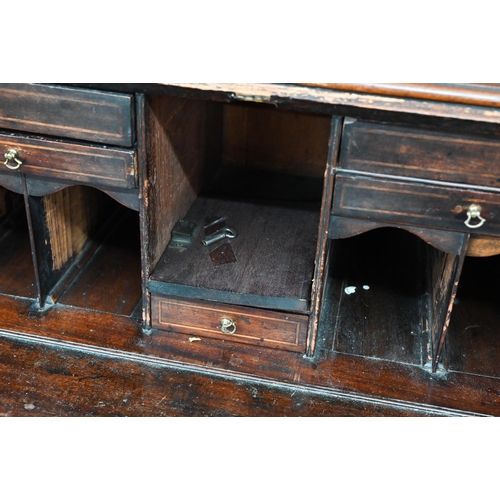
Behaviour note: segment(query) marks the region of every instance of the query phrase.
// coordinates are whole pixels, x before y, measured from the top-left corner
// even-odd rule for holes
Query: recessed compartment
[[[0,287],[1,293],[34,299],[34,307],[40,311],[63,305],[128,316],[141,316],[142,303],[141,263],[138,213],[121,205],[105,193],[86,186],[71,186],[49,195],[27,197],[28,212],[23,196],[0,188],[0,213],[4,214],[0,220],[2,248]]]
[[[153,250],[152,261],[155,265],[147,288],[158,297],[171,297],[258,309],[298,314],[306,325],[311,311],[311,289],[318,246],[318,236],[331,118],[319,115],[301,114],[279,110],[271,106],[234,105],[170,98],[157,98],[150,101],[150,119],[162,124],[161,131],[150,146],[155,155],[161,150],[165,151],[163,169],[153,181],[158,194],[170,208],[155,207],[158,219],[154,242],[162,241],[162,252]],[[192,228],[189,244],[179,246],[172,237],[179,219]],[[259,343],[266,335],[264,326],[260,336],[254,332],[248,338],[250,342]],[[164,329],[169,321],[161,320],[153,313],[153,326]],[[300,349],[305,350],[305,335],[300,334]]]
[[[40,291],[42,306],[50,306],[59,304],[127,316],[140,316],[142,308],[140,241],[138,213],[118,203],[105,193],[86,186],[71,186],[55,193],[41,197],[29,196],[30,212],[33,220],[34,240],[40,277]]]
[[[339,353],[369,357],[436,368],[440,356],[450,310],[456,290],[454,284],[460,273],[461,255],[465,253],[466,237],[458,247],[459,255],[440,250],[426,242],[419,236],[403,229],[392,227],[382,227],[354,236],[331,241],[329,275],[322,316],[322,328],[333,339],[332,350]]]
[[[444,360],[449,370],[491,377],[500,377],[500,276],[500,255],[484,257],[466,257],[463,268],[451,317]]]
[[[31,298],[36,298],[37,292],[29,235],[28,224],[23,197],[0,186],[0,294]]]

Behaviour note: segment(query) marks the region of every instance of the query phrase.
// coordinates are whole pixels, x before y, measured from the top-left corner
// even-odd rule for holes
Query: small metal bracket
[[[186,220],[179,220],[175,225],[172,231],[172,236],[168,246],[170,248],[187,249],[191,244],[198,229],[197,224]]]

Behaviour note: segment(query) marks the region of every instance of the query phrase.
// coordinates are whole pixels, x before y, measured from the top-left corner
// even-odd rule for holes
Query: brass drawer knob
[[[4,165],[8,168],[12,170],[14,170],[18,169],[22,165],[22,161],[17,157],[18,153],[19,152],[15,149],[9,149],[7,153],[4,154],[5,159]],[[14,164],[9,164],[10,161],[17,162]]]
[[[236,331],[236,325],[234,321],[228,318],[222,318],[221,321],[221,330],[223,333],[234,334]]]
[[[468,209],[467,214],[467,218],[465,222],[464,223],[467,227],[472,228],[472,229],[481,227],[484,224],[485,220],[480,214],[481,210],[480,206],[476,204],[471,204]],[[476,219],[476,217],[480,221],[476,224],[472,224],[470,223],[472,219]]]

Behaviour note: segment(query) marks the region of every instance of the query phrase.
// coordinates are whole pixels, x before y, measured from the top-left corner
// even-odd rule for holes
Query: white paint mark
[[[189,340],[189,342],[201,341],[201,338],[197,337],[190,337]]]
[[[370,288],[371,287],[367,285],[363,285],[363,289],[365,290],[369,290]]]
[[[348,295],[355,293],[356,289],[356,287],[354,286],[350,286],[345,288],[345,293]]]

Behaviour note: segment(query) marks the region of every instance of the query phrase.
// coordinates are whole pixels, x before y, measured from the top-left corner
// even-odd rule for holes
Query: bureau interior
[[[404,230],[395,228],[380,228],[349,238],[331,241],[328,286],[325,296],[324,309],[321,328],[333,338],[333,351],[341,353],[420,365],[425,364],[425,346],[428,340],[426,324],[428,298],[427,289],[428,255],[429,245],[418,237]]]
[[[140,247],[138,213],[122,205],[103,192],[91,187],[76,185],[42,197],[30,197],[30,204],[41,286],[42,301],[49,305],[53,303],[129,316],[134,315],[140,316],[141,300]]]
[[[0,186],[0,294],[31,298],[36,298],[36,290],[28,227],[24,203],[22,195],[14,193]]]
[[[269,105],[222,104],[173,98],[169,97],[152,103],[154,119],[162,120],[161,139],[150,148],[157,152],[162,144],[169,152],[162,167],[170,179],[157,195],[162,199],[169,199],[170,209],[162,214],[163,227],[157,229],[157,241],[164,235],[164,246],[170,241],[171,230],[179,219],[195,224],[192,245],[183,250],[167,247],[152,274],[149,287],[152,292],[206,299],[206,290],[223,291],[224,295],[211,294],[212,300],[249,305],[257,305],[262,307],[308,312],[310,288],[314,267],[324,176],[327,160],[330,119],[325,116],[284,111]],[[206,246],[201,244],[217,227],[233,231],[236,237],[222,239]]]

